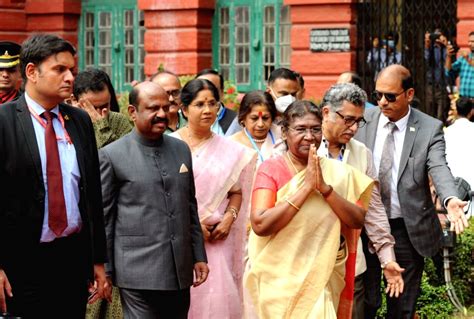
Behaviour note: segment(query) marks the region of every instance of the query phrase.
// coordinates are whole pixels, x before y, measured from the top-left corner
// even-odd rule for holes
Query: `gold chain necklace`
[[[296,173],[297,175],[300,172],[295,166],[290,156],[288,150],[286,153],[287,158],[290,163],[292,167]]]
[[[189,146],[192,152],[194,153],[197,148],[198,148],[212,137],[214,133],[211,130],[211,134],[205,138],[194,145],[193,144],[193,139],[190,131],[189,126],[186,126],[187,132],[188,133],[187,135],[189,143]]]

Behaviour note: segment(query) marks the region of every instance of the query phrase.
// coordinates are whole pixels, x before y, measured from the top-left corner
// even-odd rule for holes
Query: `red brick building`
[[[59,0],[0,0],[0,39],[22,42],[32,32],[53,32],[73,42],[78,48],[78,64],[80,69],[90,66],[99,66],[109,72],[118,91],[126,90],[130,81],[134,79],[141,80],[147,75],[154,73],[159,65],[179,74],[193,74],[203,68],[214,67],[237,83],[240,91],[264,88],[266,78],[273,68],[281,66],[289,67],[301,73],[305,78],[308,96],[318,99],[341,72],[358,69],[357,61],[365,61],[357,57],[360,40],[358,29],[365,17],[359,16],[361,3],[368,6],[386,2],[387,8],[398,2],[393,0],[376,1],[364,0],[261,0],[258,7],[252,0]],[[350,46],[348,50],[324,52],[310,50],[310,32],[314,29],[340,29],[349,31]],[[474,29],[474,0],[451,0],[454,4],[457,17],[453,34],[460,46],[467,46],[467,34]],[[403,17],[395,12],[392,17],[381,11],[389,23],[399,25],[398,29],[403,30]],[[366,21],[367,28],[376,21]]]

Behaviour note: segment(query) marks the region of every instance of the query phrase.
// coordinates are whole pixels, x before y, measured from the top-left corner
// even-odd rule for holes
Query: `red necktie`
[[[48,111],[42,112],[42,115],[47,121],[45,129],[45,139],[46,153],[48,197],[48,205],[49,215],[48,224],[51,230],[59,237],[67,227],[67,217],[64,197],[61,166],[60,162],[56,135],[53,126],[52,120],[55,114]]]

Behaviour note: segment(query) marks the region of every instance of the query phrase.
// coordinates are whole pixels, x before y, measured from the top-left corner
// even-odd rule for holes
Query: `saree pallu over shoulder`
[[[255,152],[236,142],[221,136],[215,134],[212,138],[198,150],[193,155],[193,164],[194,178],[196,186],[196,198],[198,202],[198,207],[200,220],[203,221],[213,215],[227,196],[228,191],[237,183],[243,170],[256,156]],[[170,135],[180,138],[179,134],[174,133]]]
[[[256,316],[261,319],[296,318],[336,318],[340,294],[344,287],[345,263],[347,256],[347,248],[340,249],[341,224],[339,219],[319,193],[313,192],[307,199],[290,223],[277,233],[266,237],[259,237],[252,232],[249,241],[249,249],[250,269],[244,274],[244,286],[246,293],[251,299]],[[370,198],[373,181],[356,169],[334,160],[321,158],[321,166],[326,183],[331,184],[337,193],[353,203],[359,202],[366,208]],[[294,177],[278,191],[276,204],[282,202],[297,191],[303,185],[306,169]]]

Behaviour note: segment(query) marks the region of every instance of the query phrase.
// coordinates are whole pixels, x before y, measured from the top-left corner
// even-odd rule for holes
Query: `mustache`
[[[163,123],[167,125],[168,123],[168,119],[166,118],[162,118],[157,116],[153,118],[151,122],[153,124],[159,123]]]

